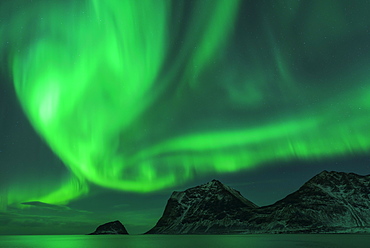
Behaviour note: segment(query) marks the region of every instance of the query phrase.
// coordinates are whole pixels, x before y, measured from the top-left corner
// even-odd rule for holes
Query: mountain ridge
[[[259,207],[255,204],[242,196],[240,192],[216,180],[182,191],[173,192],[166,206],[163,214],[156,225],[146,233],[149,234],[215,234],[238,233],[326,233],[362,231],[370,233],[370,175],[363,176],[352,173],[322,171],[303,184],[298,190],[271,205]]]

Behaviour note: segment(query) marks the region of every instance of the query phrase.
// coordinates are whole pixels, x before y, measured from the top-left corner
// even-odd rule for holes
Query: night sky
[[[131,233],[141,233],[150,229],[159,218],[172,191],[179,190],[205,183],[214,178],[238,190],[247,198],[259,206],[271,204],[297,189],[306,181],[323,170],[331,170],[369,174],[370,162],[370,1],[364,0],[197,0],[171,1],[149,0],[59,0],[1,0],[0,8],[0,234],[82,234],[92,232],[100,224],[119,219]]]

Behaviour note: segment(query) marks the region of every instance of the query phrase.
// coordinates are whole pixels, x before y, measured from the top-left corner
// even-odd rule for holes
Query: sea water
[[[19,248],[92,248],[98,247],[107,248],[123,247],[154,248],[183,248],[187,247],[194,248],[198,247],[211,248],[218,248],[231,247],[236,248],[240,247],[247,248],[311,248],[315,247],[324,248],[370,248],[370,235],[340,234],[319,234],[315,235],[309,234],[300,235],[296,234],[287,235],[283,234],[276,235],[100,235],[96,236],[86,235],[26,235],[0,236],[0,247]]]

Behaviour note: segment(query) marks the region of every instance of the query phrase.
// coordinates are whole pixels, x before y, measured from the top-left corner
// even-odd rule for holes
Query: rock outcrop
[[[120,234],[127,235],[128,233],[126,229],[121,222],[117,220],[112,222],[106,223],[97,227],[97,228],[94,232],[89,234],[89,235],[93,235],[112,234]]]

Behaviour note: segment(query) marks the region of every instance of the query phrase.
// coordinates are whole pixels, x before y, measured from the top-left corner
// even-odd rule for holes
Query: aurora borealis
[[[0,210],[6,211],[7,207],[30,208],[25,202],[41,202],[47,204],[69,204],[95,196],[95,191],[112,190],[129,194],[161,192],[210,175],[235,175],[252,173],[261,170],[265,173],[277,165],[295,163],[299,166],[318,168],[326,161],[358,161],[357,165],[347,164],[337,168],[344,170],[369,169],[370,135],[370,21],[367,17],[370,9],[370,3],[366,1],[325,0],[304,1],[294,0],[205,0],[199,1],[123,0],[45,1],[9,0],[0,2],[1,105],[1,169],[7,172],[2,175]],[[10,148],[9,136],[13,138],[19,146]]]

